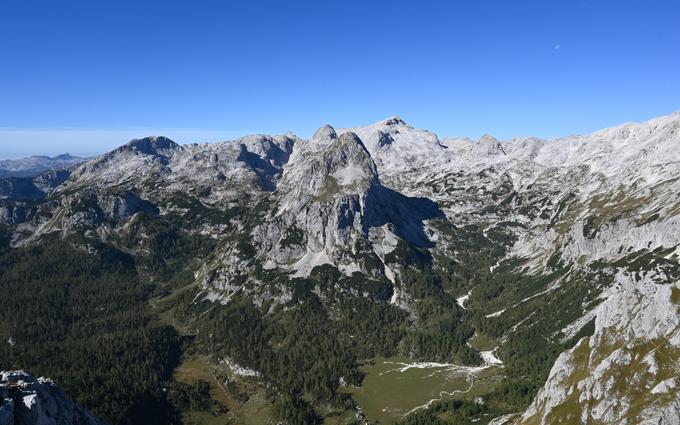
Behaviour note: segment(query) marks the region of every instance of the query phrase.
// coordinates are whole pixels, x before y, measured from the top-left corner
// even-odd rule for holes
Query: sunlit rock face
[[[22,371],[2,371],[0,375],[0,425],[99,425],[103,423],[88,411],[74,404],[67,396],[62,389],[49,379],[45,378],[35,378],[31,375]]]

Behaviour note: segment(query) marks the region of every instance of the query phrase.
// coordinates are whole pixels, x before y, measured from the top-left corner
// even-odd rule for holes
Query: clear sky
[[[282,133],[289,130],[306,137],[326,121],[338,127],[367,124],[397,114],[416,127],[427,128],[443,136],[479,136],[486,132],[502,139],[522,135],[549,137],[587,132],[628,121],[644,120],[680,109],[680,2],[676,0],[605,0],[331,1],[142,1],[57,1],[5,0],[0,3],[0,157],[69,152],[76,154],[97,154],[136,137],[161,133],[182,142],[224,140],[250,133]]]

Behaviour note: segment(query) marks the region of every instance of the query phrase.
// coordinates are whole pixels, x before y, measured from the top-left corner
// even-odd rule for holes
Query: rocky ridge
[[[1,371],[0,376],[0,425],[97,425],[104,424],[88,411],[76,405],[65,395],[64,391],[51,380],[46,378],[36,378],[22,371]]]

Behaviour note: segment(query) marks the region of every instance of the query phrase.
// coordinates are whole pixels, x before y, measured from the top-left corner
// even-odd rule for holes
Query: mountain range
[[[141,396],[178,411],[178,422],[201,416],[189,401],[165,400],[184,375],[199,358],[209,378],[212,403],[227,406],[211,413],[237,423],[361,423],[365,422],[535,424],[680,424],[680,112],[641,123],[630,123],[586,135],[554,139],[443,138],[393,117],[365,127],[338,129],[325,124],[311,137],[254,135],[227,142],[180,145],[165,137],[139,138],[94,159],[36,157],[27,165],[0,163],[13,177],[0,179],[0,271],[12,276],[0,289],[27,288],[21,273],[50,252],[83,265],[93,257],[98,281],[136,282],[135,298],[110,298],[124,317],[141,317],[149,332],[174,332],[173,343],[151,357],[167,361]],[[50,320],[65,321],[58,338],[95,337],[78,321],[97,316],[106,304],[78,305],[69,288],[48,302],[39,288],[3,304],[10,310],[23,303],[61,304],[69,319],[37,314],[22,320],[0,319],[0,347],[0,369],[37,369],[61,380],[73,379],[70,365],[43,365],[29,355],[36,345],[60,347],[58,340],[34,340]],[[407,367],[465,372],[462,389],[429,398],[424,406],[405,403],[390,416],[389,408],[366,396],[375,363],[398,356]],[[139,399],[110,409],[84,394],[79,384],[103,372],[91,364],[88,377],[65,385],[78,402],[113,423],[139,423]],[[102,316],[96,328],[123,340],[131,330]],[[35,281],[70,272],[56,263]],[[86,284],[78,290],[92,297]],[[59,168],[28,176],[44,168]]]
[[[66,153],[54,157],[44,156],[34,156],[18,159],[10,159],[0,160],[0,178],[13,177],[34,177],[46,171],[51,170],[71,167],[87,160],[87,158],[76,157]]]

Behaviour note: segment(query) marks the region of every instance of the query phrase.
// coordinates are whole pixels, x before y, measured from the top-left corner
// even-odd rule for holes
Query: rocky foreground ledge
[[[1,371],[0,376],[0,425],[98,425],[103,423],[87,410],[80,407],[67,397],[64,391],[50,379],[41,377],[36,379],[31,375],[22,371]]]

